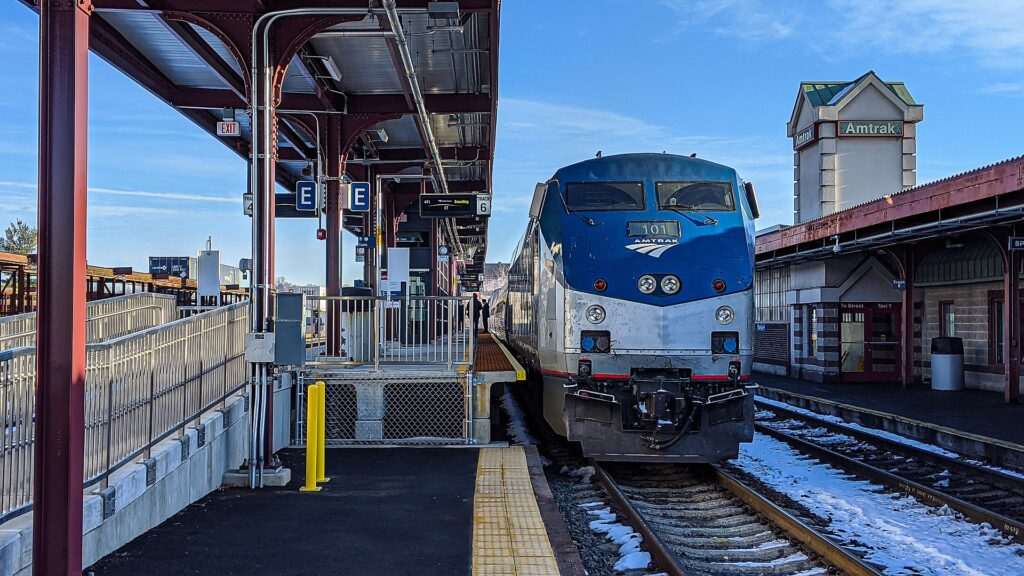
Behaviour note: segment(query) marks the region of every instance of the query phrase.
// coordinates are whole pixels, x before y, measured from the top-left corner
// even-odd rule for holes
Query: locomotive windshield
[[[735,211],[735,203],[731,183],[720,181],[704,181],[702,182],[657,182],[656,186],[659,208],[664,209],[707,211]]]
[[[571,183],[567,184],[565,199],[567,208],[571,211],[638,211],[644,209],[644,191],[642,182],[589,182],[585,183]]]

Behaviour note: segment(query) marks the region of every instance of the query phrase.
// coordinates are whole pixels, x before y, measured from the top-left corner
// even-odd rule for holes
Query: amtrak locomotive
[[[749,381],[753,349],[753,220],[759,215],[752,185],[742,182],[734,169],[697,158],[663,154],[625,154],[588,160],[559,169],[549,181],[536,187],[527,228],[510,265],[508,292],[500,297],[495,320],[513,351],[533,374],[531,395],[541,401],[544,418],[556,432],[581,443],[584,453],[599,460],[709,462],[736,457],[739,444],[753,437],[753,391]]]

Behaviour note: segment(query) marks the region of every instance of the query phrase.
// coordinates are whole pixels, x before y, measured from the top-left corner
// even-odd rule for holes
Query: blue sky
[[[761,227],[792,221],[792,148],[784,130],[801,80],[852,80],[872,68],[885,80],[903,80],[926,113],[918,129],[918,182],[925,182],[1024,153],[1019,129],[1024,124],[1024,13],[1019,2],[825,0],[816,2],[628,0],[583,1],[505,0],[502,13],[498,133],[495,170],[495,212],[490,225],[489,261],[508,260],[523,230],[534,183],[551,175],[558,167],[603,153],[667,150],[732,165],[757,185],[762,207]],[[249,252],[249,220],[241,214],[240,197],[246,182],[243,160],[96,57],[91,58],[88,259],[99,266],[129,265],[145,270],[148,255],[192,255],[210,234],[225,263],[234,263]],[[0,181],[0,227],[15,218],[36,220],[38,17],[15,0],[1,0],[0,5],[0,49],[8,63],[0,73]],[[278,221],[278,274],[298,282],[322,282],[324,244],[315,240],[312,221]],[[346,279],[355,277],[352,237],[346,238]]]

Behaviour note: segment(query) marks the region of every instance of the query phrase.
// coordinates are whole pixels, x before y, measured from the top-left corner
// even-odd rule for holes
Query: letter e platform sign
[[[317,187],[315,181],[298,181],[296,184],[296,210],[303,211],[316,211],[318,202]]]
[[[348,197],[347,210],[354,212],[370,212],[370,182],[351,182],[348,187]]]

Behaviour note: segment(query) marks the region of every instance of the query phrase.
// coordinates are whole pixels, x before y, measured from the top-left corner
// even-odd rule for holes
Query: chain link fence
[[[328,446],[405,444],[426,445],[464,444],[470,441],[468,417],[470,413],[469,377],[453,372],[389,370],[385,372],[313,370],[301,373],[294,444],[305,445],[306,387],[322,380],[326,387],[325,439]]]

